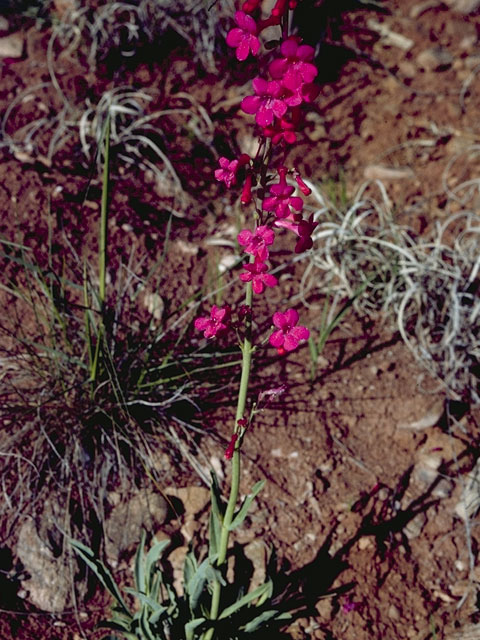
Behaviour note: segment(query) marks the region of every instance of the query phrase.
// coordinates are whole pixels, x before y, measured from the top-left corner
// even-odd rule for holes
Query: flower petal
[[[242,101],[241,106],[242,110],[248,114],[255,114],[261,105],[262,103],[261,99],[257,96],[246,96]]]
[[[285,318],[285,322],[291,327],[295,326],[298,322],[299,316],[298,312],[294,309],[289,309],[284,314]]]
[[[277,348],[282,346],[284,341],[284,335],[282,331],[278,330],[273,332],[269,339],[269,341],[272,346]]]

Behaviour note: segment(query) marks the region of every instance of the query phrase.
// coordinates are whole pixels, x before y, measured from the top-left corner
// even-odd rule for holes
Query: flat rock
[[[27,593],[26,599],[41,610],[51,612],[62,612],[65,608],[71,587],[67,569],[62,560],[55,557],[50,549],[39,537],[35,524],[31,518],[24,521],[20,527],[16,552],[28,575],[27,579],[21,582],[22,587]]]
[[[122,553],[131,547],[139,544],[143,529],[153,533],[158,526],[164,523],[168,513],[168,505],[166,500],[161,494],[152,492],[139,492],[127,501],[117,504],[113,509],[105,525],[105,547],[107,556],[112,564],[116,563]]]

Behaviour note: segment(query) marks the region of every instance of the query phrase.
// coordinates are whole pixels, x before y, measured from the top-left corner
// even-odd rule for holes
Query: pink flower
[[[252,174],[248,173],[246,177],[244,185],[242,190],[241,199],[242,204],[247,205],[251,202],[252,198]]]
[[[244,247],[244,251],[262,262],[268,259],[269,253],[268,246],[273,244],[275,235],[272,229],[264,225],[261,225],[256,228],[254,233],[247,229],[241,231],[237,237],[239,244]]]
[[[313,243],[311,237],[313,231],[319,223],[313,221],[313,213],[308,220],[301,220],[298,225],[297,232],[299,238],[296,244],[295,249],[295,253],[300,253],[309,249],[313,246]]]
[[[230,460],[233,456],[233,455],[238,437],[238,435],[237,434],[233,434],[229,444],[226,450],[225,449],[224,457],[226,460]]]
[[[311,194],[313,192],[312,191],[305,183],[298,172],[295,172],[295,179],[299,187],[303,194],[307,196]]]
[[[268,269],[267,265],[263,262],[255,260],[253,263],[249,263],[244,265],[245,272],[238,277],[244,282],[252,282],[253,291],[258,294],[263,293],[265,287],[274,287],[278,282],[276,277],[270,274],[266,273]]]
[[[242,6],[242,10],[247,13],[252,13],[257,7],[260,4],[261,0],[246,0]]]
[[[311,235],[318,223],[313,221],[313,213],[308,220],[295,220],[297,213],[286,218],[277,220],[273,223],[277,227],[285,228],[296,234],[298,238],[295,248],[295,253],[300,253],[309,249],[313,246]]]
[[[273,124],[263,129],[263,135],[272,139],[273,144],[277,144],[283,140],[289,144],[294,144],[297,139],[295,131],[295,128],[300,118],[293,115],[299,112],[295,107],[292,111],[292,117],[290,121],[285,118],[276,119]]]
[[[194,325],[196,329],[204,332],[204,337],[207,338],[214,337],[224,332],[228,329],[231,314],[231,310],[229,305],[220,308],[215,305],[213,305],[209,316],[195,318]]]
[[[280,219],[289,217],[292,213],[291,207],[299,212],[303,209],[303,202],[302,198],[292,195],[295,190],[295,187],[288,185],[286,181],[286,175],[288,170],[284,167],[278,168],[279,182],[270,186],[270,196],[264,199],[262,205],[263,210],[273,212]]]
[[[309,339],[310,331],[305,327],[296,325],[299,319],[298,312],[294,309],[288,309],[285,313],[277,312],[273,315],[273,323],[277,330],[273,332],[269,339],[270,344],[277,349],[278,353],[282,355],[287,351],[292,351],[298,347],[300,341]]]
[[[280,50],[284,58],[273,60],[269,66],[270,75],[275,79],[280,80],[283,85],[291,91],[296,92],[303,84],[312,83],[318,72],[316,66],[310,63],[314,56],[314,50],[311,46],[299,44],[299,38],[291,37],[282,42]]]
[[[260,43],[257,37],[257,26],[254,19],[249,15],[240,10],[235,13],[235,21],[239,27],[231,29],[227,35],[226,41],[229,46],[236,48],[236,58],[240,61],[246,60],[250,52],[256,56],[260,47]]]
[[[287,102],[286,91],[278,81],[267,81],[258,77],[251,81],[256,95],[246,97],[242,100],[241,107],[247,114],[255,114],[256,121],[260,126],[265,127],[271,125],[275,117],[282,118],[287,110]]]
[[[239,165],[239,161],[235,159],[235,160],[230,161],[225,157],[220,157],[219,160],[220,169],[215,170],[214,174],[217,181],[224,182],[228,189],[229,188],[236,183],[236,173],[238,169]]]

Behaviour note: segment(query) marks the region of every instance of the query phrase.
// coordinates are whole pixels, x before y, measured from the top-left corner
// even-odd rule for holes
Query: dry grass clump
[[[111,492],[119,492],[125,497],[139,486],[160,488],[171,483],[177,474],[191,475],[192,467],[208,483],[209,479],[196,444],[195,415],[197,411],[198,390],[194,370],[205,365],[205,356],[198,358],[198,344],[186,349],[180,338],[189,326],[190,314],[166,319],[155,281],[140,280],[132,267],[120,266],[115,288],[101,315],[85,271],[83,287],[65,276],[60,277],[48,269],[38,269],[28,250],[22,247],[2,244],[7,254],[2,287],[9,311],[0,322],[0,357],[2,365],[0,380],[0,436],[1,518],[13,528],[18,520],[30,514],[42,523],[47,498],[56,504],[56,521],[48,524],[48,535],[55,552],[60,553],[64,546],[64,535],[76,535],[88,540],[104,522]],[[97,352],[99,362],[92,376],[92,363]],[[8,264],[21,268],[9,273]]]
[[[313,193],[320,206],[314,214],[319,223],[314,235],[314,249],[304,277],[304,292],[317,288],[325,295],[334,296],[331,311],[334,316],[339,304],[346,299],[354,299],[353,305],[361,315],[381,314],[395,322],[402,337],[415,356],[439,381],[451,399],[480,403],[480,251],[480,216],[466,209],[451,215],[442,223],[437,223],[429,235],[418,238],[409,228],[398,225],[391,211],[390,202],[381,183],[377,183],[381,198],[373,199],[365,195],[365,184],[350,207],[336,207],[312,184]]]

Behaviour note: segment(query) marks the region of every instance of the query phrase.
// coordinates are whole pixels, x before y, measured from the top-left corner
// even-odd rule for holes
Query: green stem
[[[99,287],[98,298],[100,309],[100,324],[98,330],[95,351],[91,364],[90,381],[95,384],[97,378],[101,344],[104,336],[104,309],[106,293],[106,275],[107,253],[108,207],[109,165],[110,135],[110,114],[108,114],[105,125],[104,136],[104,143],[105,153],[103,171],[101,206],[100,230],[99,247]]]
[[[217,563],[217,567],[226,573],[225,566],[231,525],[234,515],[239,493],[240,479],[240,453],[241,439],[239,438],[236,443],[232,460],[232,473],[229,497],[222,524]],[[247,318],[245,328],[245,336],[242,351],[242,368],[234,429],[236,433],[238,421],[244,417],[251,366],[251,359],[253,347],[251,337],[251,319]],[[221,590],[221,583],[215,580],[213,587],[210,615],[210,620],[216,620],[219,613]],[[248,282],[246,294],[246,305],[251,308],[252,304],[252,285]],[[211,627],[204,635],[204,640],[211,640],[215,631]]]
[[[105,129],[105,134],[104,142],[105,154],[103,172],[103,178],[101,204],[100,238],[99,259],[99,299],[102,315],[106,293],[106,273],[107,251],[107,233],[108,205],[109,167],[110,128],[110,115],[108,115],[106,120]]]

